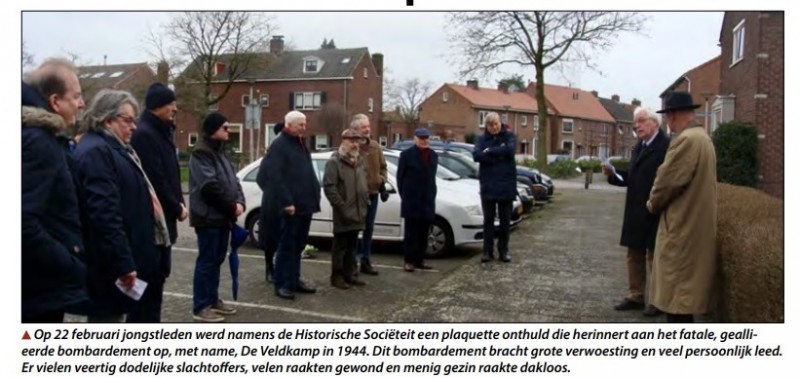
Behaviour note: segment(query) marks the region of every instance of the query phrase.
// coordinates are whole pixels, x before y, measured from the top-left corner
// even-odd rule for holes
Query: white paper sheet
[[[136,277],[133,287],[129,290],[124,287],[120,279],[117,279],[115,283],[119,290],[126,295],[135,300],[139,301],[145,290],[148,284],[144,281]]]

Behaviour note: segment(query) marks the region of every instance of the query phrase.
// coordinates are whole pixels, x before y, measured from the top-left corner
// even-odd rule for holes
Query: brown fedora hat
[[[696,109],[702,106],[701,104],[694,104],[690,93],[683,91],[675,91],[668,95],[663,109],[656,112],[659,113],[664,113],[672,111],[685,110],[689,110]]]

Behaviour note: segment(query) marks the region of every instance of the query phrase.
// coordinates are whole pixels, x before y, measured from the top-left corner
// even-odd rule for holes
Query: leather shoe
[[[491,254],[484,253],[482,256],[481,261],[482,263],[486,263],[491,261],[493,259],[493,255]]]
[[[637,302],[632,300],[628,298],[624,298],[621,302],[614,306],[614,309],[618,311],[625,311],[637,309],[644,309],[644,302]]]
[[[295,290],[298,293],[309,294],[313,294],[317,292],[316,288],[311,287],[306,284],[306,283],[302,281],[298,281]]]
[[[648,305],[644,312],[643,310],[643,315],[647,317],[653,317],[658,316],[664,313],[664,312],[652,305]]]
[[[372,267],[370,262],[368,261],[362,261],[360,265],[360,269],[359,269],[361,273],[369,275],[376,276],[380,273]]]
[[[366,284],[365,282],[357,279],[357,278],[354,277],[349,279],[345,277],[345,281],[348,285],[353,286],[365,286]]]
[[[511,258],[506,254],[504,254],[500,256],[500,261],[507,263],[511,262]]]
[[[414,267],[421,270],[429,270],[433,269],[433,267],[425,264],[423,263],[418,263],[420,264],[415,264]]]
[[[293,292],[287,289],[281,288],[280,288],[275,291],[277,297],[290,300],[294,300],[295,296]]]
[[[415,270],[415,266],[409,263],[405,263],[404,266],[404,270],[407,272],[414,272]]]

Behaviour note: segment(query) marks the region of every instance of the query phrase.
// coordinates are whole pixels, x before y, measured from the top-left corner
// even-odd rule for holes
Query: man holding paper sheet
[[[658,222],[658,216],[649,213],[646,204],[655,179],[657,170],[664,160],[670,139],[659,128],[659,116],[652,109],[641,107],[634,109],[634,129],[639,140],[633,150],[627,171],[617,171],[606,160],[602,167],[611,185],[627,187],[625,210],[620,245],[628,247],[627,262],[629,289],[628,295],[614,307],[617,311],[623,311],[645,308],[644,292],[648,268],[652,268]],[[650,304],[644,312],[644,316],[658,316],[661,312]]]

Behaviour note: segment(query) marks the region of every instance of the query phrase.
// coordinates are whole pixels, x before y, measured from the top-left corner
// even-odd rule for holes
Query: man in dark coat
[[[188,212],[185,206],[181,187],[179,166],[173,137],[175,126],[173,122],[174,116],[177,111],[176,98],[172,90],[160,83],[154,83],[148,89],[145,99],[145,108],[142,112],[137,123],[137,129],[131,140],[131,144],[140,158],[143,168],[153,187],[163,208],[165,218],[170,236],[170,244],[174,244],[177,238],[177,220],[184,221],[188,216]],[[161,254],[167,277],[171,270],[171,247],[163,247]]]
[[[404,270],[411,273],[416,269],[428,270],[433,268],[424,263],[424,254],[427,247],[428,234],[435,217],[435,202],[437,193],[436,178],[436,173],[438,165],[438,155],[429,148],[429,131],[424,128],[417,128],[414,133],[415,146],[401,152],[398,163],[397,176],[398,189],[401,199],[401,215],[404,219],[404,238],[403,242],[404,258]]]
[[[202,322],[220,322],[225,320],[224,315],[233,315],[238,311],[220,299],[218,294],[221,266],[225,261],[231,233],[231,226],[245,209],[245,202],[241,187],[234,170],[224,150],[224,144],[229,138],[227,119],[219,113],[210,113],[203,122],[203,134],[191,156],[189,165],[190,215],[190,223],[197,235],[198,250],[193,279],[193,319]]]
[[[498,241],[497,246],[500,260],[504,262],[511,262],[508,252],[508,246],[510,231],[510,220],[513,202],[517,195],[515,151],[516,139],[512,132],[501,126],[500,117],[496,112],[490,112],[485,118],[485,131],[478,140],[473,152],[474,161],[480,164],[480,192],[482,203],[484,237],[482,262],[490,262],[493,258],[495,225],[494,227],[495,213],[499,219]]]
[[[649,213],[646,206],[658,169],[664,160],[670,139],[659,128],[659,117],[653,110],[640,107],[634,110],[634,129],[640,141],[634,148],[627,171],[616,171],[620,178],[616,177],[610,166],[603,164],[603,171],[608,177],[608,182],[613,185],[627,187],[625,210],[620,245],[628,247],[627,262],[629,289],[629,295],[614,307],[619,311],[645,308],[644,291],[646,284],[647,270],[652,268],[653,256],[658,225],[658,216]],[[644,312],[644,316],[658,316],[661,312],[650,304]]]
[[[297,111],[290,111],[285,117],[285,127],[269,148],[261,167],[266,169],[262,178],[266,185],[264,189],[265,205],[262,209],[267,219],[276,216],[280,219],[280,231],[275,260],[275,292],[278,297],[286,299],[295,299],[295,293],[315,293],[316,289],[311,287],[301,280],[301,255],[306,245],[313,213],[320,212],[320,185],[307,148],[303,138],[306,127],[306,115]]]
[[[22,323],[56,323],[63,322],[64,313],[72,306],[77,306],[88,301],[86,286],[86,268],[82,260],[85,254],[76,189],[71,171],[72,160],[69,154],[68,128],[75,124],[77,114],[84,106],[79,82],[73,65],[66,61],[51,58],[29,75],[28,83],[22,83],[22,144],[21,167],[22,195],[21,208],[22,216],[21,229]]]
[[[80,183],[82,219],[86,236],[90,294],[101,309],[88,318],[90,322],[115,322],[125,320],[130,323],[160,323],[164,276],[161,253],[162,247],[169,245],[169,235],[160,203],[142,168],[136,152],[130,145],[131,136],[136,128],[135,119],[139,109],[136,100],[127,92],[103,89],[97,94],[83,117],[83,126],[86,131],[75,151],[76,173]],[[140,286],[143,280],[147,285],[138,301],[122,293]]]
[[[256,181],[262,191],[261,210],[259,214],[259,233],[257,242],[260,248],[264,251],[265,263],[265,279],[268,284],[274,283],[274,257],[280,235],[280,212],[276,209],[267,210],[270,204],[269,197],[266,193],[267,187],[267,175],[266,158],[262,158],[257,176]],[[280,134],[285,125],[283,122],[275,123],[274,132],[276,136]]]

